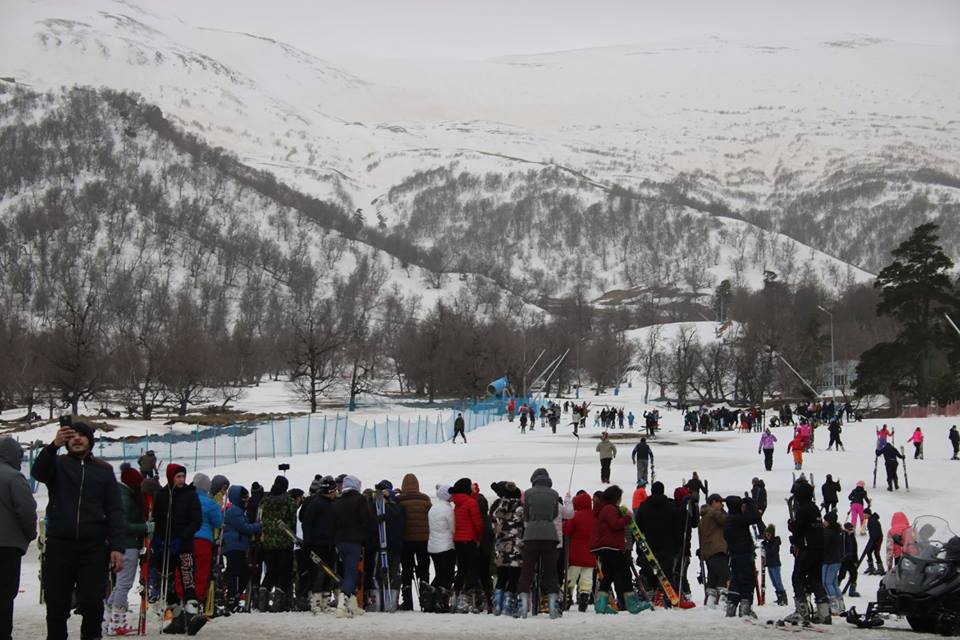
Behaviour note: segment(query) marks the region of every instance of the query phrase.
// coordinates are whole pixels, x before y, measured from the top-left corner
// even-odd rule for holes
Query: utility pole
[[[822,306],[818,305],[818,308],[829,316],[830,320],[831,353],[831,371],[832,375],[831,386],[831,395],[834,405],[836,401],[835,393],[836,391],[836,376],[834,342],[833,314]]]

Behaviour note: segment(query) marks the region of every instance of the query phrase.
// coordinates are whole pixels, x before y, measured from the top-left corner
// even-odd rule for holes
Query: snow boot
[[[326,612],[328,607],[328,601],[329,593],[312,593],[310,598],[309,609],[315,616]]]
[[[816,611],[815,616],[812,617],[812,621],[818,623],[827,625],[832,624],[831,605],[830,601],[816,602]]]
[[[348,606],[348,597],[342,594],[339,600],[336,610],[336,618],[353,618],[352,614]]]
[[[855,585],[851,585],[849,589],[848,595],[853,598],[858,598],[862,595],[858,593]]]
[[[123,636],[137,634],[137,629],[128,625],[127,620],[127,608],[122,606],[118,607],[114,606],[112,610],[111,623],[112,628],[111,635]]]
[[[171,609],[173,616],[170,622],[162,630],[162,634],[185,634],[187,629],[186,624],[186,615],[182,607],[178,604],[171,607]]]
[[[433,612],[438,613],[446,613],[450,612],[450,595],[449,591],[439,586],[438,588],[434,589],[432,594],[433,600]]]
[[[719,599],[719,593],[717,589],[713,588],[708,588],[706,591],[707,596],[706,601],[706,609],[716,609],[718,605]]]
[[[365,612],[358,602],[356,595],[351,595],[347,600],[347,608],[351,615],[351,617],[355,617],[363,615]]]
[[[611,606],[609,592],[598,592],[595,601],[594,607],[596,613],[605,614],[617,614],[618,610]]]
[[[396,612],[398,609],[400,598],[400,592],[396,589],[389,589],[388,592],[387,600],[384,605],[384,611],[389,612]]]
[[[455,602],[456,600],[455,613],[464,614],[470,613],[471,609],[470,601],[467,593],[463,592],[456,593]]]
[[[691,609],[696,607],[696,603],[691,600],[688,594],[681,594],[679,602],[677,607],[683,610]]]
[[[288,606],[287,597],[285,593],[282,589],[276,588],[273,590],[272,599],[269,608],[269,612],[283,612],[288,610]]]
[[[725,617],[736,617],[739,603],[740,605],[739,594],[732,594],[738,597],[731,597],[729,593],[726,601],[725,612]]]
[[[399,607],[400,610],[407,611],[413,611],[413,606],[412,585],[409,584],[402,587],[401,593],[402,598]]]
[[[270,595],[268,590],[261,586],[257,591],[257,598],[255,602],[255,608],[261,612],[267,612],[269,609]]]
[[[780,606],[788,606],[788,599],[786,591],[780,591],[776,593],[777,599],[776,604]]]
[[[553,593],[548,595],[548,603],[549,619],[555,619],[560,617],[561,613],[559,608],[558,599],[558,594]]]
[[[425,582],[420,582],[419,593],[420,607],[422,612],[431,613],[435,611],[435,591],[429,583]]]
[[[626,592],[624,598],[627,610],[632,614],[638,614],[645,610],[652,609],[652,604],[645,600],[641,600],[635,592]]]
[[[586,612],[589,605],[589,601],[590,593],[579,593],[577,599],[579,612]]]
[[[529,599],[529,592],[524,592],[520,594],[519,599],[518,609],[519,617],[524,619],[528,617]]]
[[[518,608],[515,606],[516,600],[515,594],[511,592],[505,592],[503,595],[503,604],[502,613],[506,616],[515,616]]]
[[[842,595],[836,597],[837,608],[838,612],[837,615],[845,615],[846,609],[845,603]]]
[[[191,600],[186,603],[184,609],[187,635],[194,636],[206,624],[207,620],[199,606],[198,600]]]
[[[493,602],[493,613],[495,616],[499,616],[502,614],[504,606],[504,593],[502,589],[498,589],[494,591]]]
[[[744,617],[756,619],[757,617],[756,613],[752,610],[752,602],[746,600],[742,600],[739,605],[739,616]]]

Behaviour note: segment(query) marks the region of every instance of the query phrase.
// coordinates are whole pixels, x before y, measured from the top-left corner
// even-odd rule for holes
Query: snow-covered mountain
[[[433,251],[441,268],[503,275],[537,295],[560,296],[579,284],[594,295],[658,287],[707,292],[723,277],[756,286],[767,269],[789,280],[816,278],[833,287],[867,279],[888,260],[888,251],[922,220],[940,221],[946,246],[960,258],[960,89],[955,82],[960,46],[919,44],[859,34],[791,41],[739,40],[711,37],[465,61],[367,57],[326,52],[322,40],[305,50],[257,33],[229,31],[196,19],[180,6],[176,15],[159,5],[120,0],[93,0],[85,2],[11,0],[0,29],[0,75],[41,90],[79,83],[138,92],[181,126],[304,192],[360,211],[366,224],[394,231]]]

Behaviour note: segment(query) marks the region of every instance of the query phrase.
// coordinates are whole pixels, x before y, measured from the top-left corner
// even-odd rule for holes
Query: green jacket
[[[263,525],[262,536],[262,545],[264,549],[272,550],[293,548],[294,543],[290,536],[283,531],[279,523],[284,523],[292,531],[296,532],[296,505],[293,499],[286,494],[278,495],[268,495],[263,498],[260,506],[262,510],[261,519]]]
[[[124,533],[124,549],[142,549],[147,529],[141,505],[136,499],[131,488],[121,483],[119,486],[125,526]]]

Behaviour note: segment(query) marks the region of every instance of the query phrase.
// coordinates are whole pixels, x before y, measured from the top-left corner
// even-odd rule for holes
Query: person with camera
[[[124,565],[125,522],[119,487],[111,465],[92,456],[93,428],[85,422],[64,416],[53,442],[40,451],[31,470],[31,476],[48,487],[46,546],[42,570],[46,607],[47,639],[62,640],[67,638],[67,620],[70,615],[72,593],[76,588],[78,610],[82,613],[81,637],[86,638],[100,638],[109,570],[120,571]],[[66,455],[58,455],[59,447],[66,447]]]

